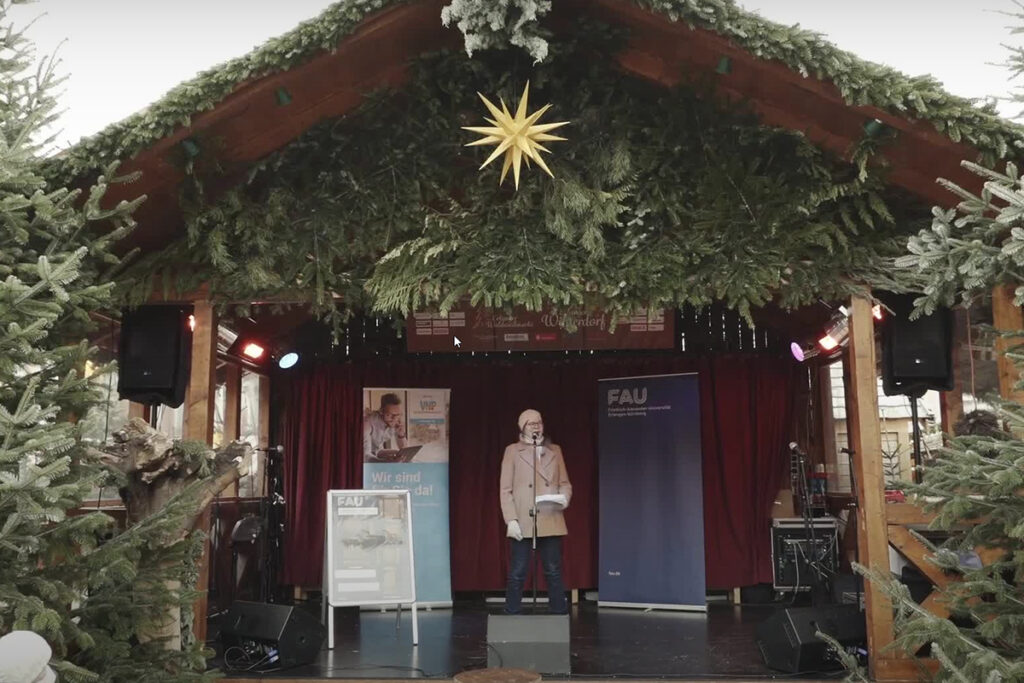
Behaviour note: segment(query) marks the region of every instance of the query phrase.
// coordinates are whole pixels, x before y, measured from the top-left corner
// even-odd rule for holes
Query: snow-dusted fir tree
[[[922,484],[908,488],[930,501],[924,507],[937,513],[936,528],[951,530],[951,540],[935,551],[935,562],[960,579],[940,593],[953,618],[935,617],[914,603],[905,587],[881,577],[874,577],[892,598],[897,610],[897,642],[911,652],[926,642],[941,664],[939,680],[964,681],[1024,681],[1024,440],[1024,405],[1001,401],[997,416],[974,414],[957,425],[960,432],[924,471]],[[909,240],[909,254],[898,262],[917,282],[924,294],[919,304],[926,313],[938,305],[962,302],[984,304],[995,286],[1011,287],[1018,305],[1024,302],[1024,190],[1017,166],[1011,163],[998,172],[967,162],[963,163],[984,181],[984,190],[976,195],[946,182],[961,200],[955,209],[934,208],[932,228]],[[1024,53],[1017,49],[1011,55],[1011,66],[1018,75],[1024,68]],[[1006,355],[1017,363],[1023,358],[1018,345],[1012,343]]]
[[[54,649],[53,665],[63,681],[180,681],[198,678],[205,665],[198,646],[169,651],[165,643],[145,636],[159,631],[162,616],[178,604],[189,604],[194,596],[165,589],[181,574],[194,541],[182,539],[179,526],[192,513],[190,501],[181,499],[126,531],[116,534],[104,513],[73,514],[108,471],[81,445],[74,420],[99,399],[81,371],[91,351],[83,341],[91,312],[110,305],[110,270],[118,265],[110,247],[129,229],[134,203],[124,203],[109,211],[99,206],[114,169],[84,192],[51,186],[42,174],[43,131],[53,122],[55,76],[53,60],[36,61],[32,46],[10,21],[11,0],[0,0],[0,636],[12,630],[32,630],[43,636]]]

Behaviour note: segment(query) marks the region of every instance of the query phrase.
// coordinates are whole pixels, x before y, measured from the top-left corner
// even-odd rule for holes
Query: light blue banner
[[[418,603],[451,603],[449,524],[449,475],[447,463],[413,463],[364,463],[363,487],[367,489],[407,489],[411,492],[416,596]]]

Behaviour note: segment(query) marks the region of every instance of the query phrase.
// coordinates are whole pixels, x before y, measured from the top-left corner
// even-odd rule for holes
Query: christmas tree
[[[180,495],[159,512],[118,534],[105,513],[78,514],[86,496],[112,472],[82,444],[76,420],[101,398],[82,371],[92,352],[85,342],[92,312],[111,307],[113,271],[120,264],[111,247],[131,228],[131,214],[138,202],[123,202],[111,210],[100,206],[115,169],[111,167],[86,192],[51,186],[40,170],[48,141],[43,131],[55,121],[55,87],[60,84],[52,58],[37,64],[31,43],[9,21],[12,0],[0,0],[0,636],[14,630],[34,630],[51,644],[60,681],[181,681],[207,677],[200,643],[170,649],[166,640],[151,636],[160,632],[168,613],[193,601],[191,591],[173,588],[193,562],[197,539],[181,534],[181,525],[195,514],[195,496]]]
[[[1024,440],[1024,405],[995,399],[998,415],[971,413],[958,423],[955,437],[924,470],[922,484],[908,487],[925,509],[938,514],[932,527],[949,531],[949,540],[934,549],[934,562],[959,579],[938,592],[952,616],[948,619],[929,613],[913,601],[906,587],[883,576],[872,576],[892,599],[896,612],[896,644],[912,654],[925,644],[940,664],[938,680],[967,681],[1024,681]],[[1024,299],[1024,192],[1016,165],[1011,163],[999,172],[964,162],[985,183],[979,195],[945,182],[961,201],[954,209],[934,208],[932,227],[909,240],[909,254],[898,261],[921,296],[918,312],[929,312],[940,305],[983,303],[995,287],[1011,287],[1018,306]],[[1024,54],[1019,49],[1010,56],[1014,73],[1024,69]],[[1005,353],[1013,361],[1021,361],[1020,347],[1012,345]]]

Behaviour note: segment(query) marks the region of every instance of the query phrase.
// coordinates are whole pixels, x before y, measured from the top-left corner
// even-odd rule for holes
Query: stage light
[[[196,320],[194,315],[190,314],[188,317],[188,324],[190,331],[194,332],[196,327]]]
[[[883,314],[882,310],[881,305],[877,304],[872,307],[872,314],[875,319],[879,321],[883,319]]]
[[[292,102],[292,97],[289,91],[283,87],[278,87],[275,92],[275,97],[276,101],[279,106],[286,106]]]
[[[870,137],[875,137],[879,135],[887,129],[887,125],[877,118],[873,118],[866,121],[863,126],[865,133]]]
[[[281,357],[278,361],[279,368],[284,369],[289,369],[296,365],[299,359],[299,354],[295,352],[288,352]]]
[[[715,69],[718,74],[725,75],[731,73],[732,65],[731,58],[727,56],[721,56]]]
[[[804,346],[797,342],[791,342],[790,349],[793,356],[798,362],[803,362],[819,354],[819,349],[813,345]]]
[[[185,138],[180,144],[187,159],[192,160],[199,156],[201,150],[198,142],[191,138]]]
[[[822,350],[829,352],[834,350],[846,342],[848,337],[849,327],[849,319],[844,316],[832,324],[824,336],[818,339],[818,344]]]
[[[249,342],[244,345],[241,354],[252,360],[259,360],[265,354],[265,348],[257,343]]]

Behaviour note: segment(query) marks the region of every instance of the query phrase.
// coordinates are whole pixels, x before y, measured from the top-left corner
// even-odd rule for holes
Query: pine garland
[[[462,297],[487,306],[525,305],[539,309],[544,301],[566,308],[599,307],[618,315],[646,306],[704,305],[719,300],[745,313],[771,301],[792,308],[822,298],[840,298],[889,276],[886,260],[900,253],[900,231],[910,232],[926,220],[924,208],[884,187],[880,171],[869,164],[876,142],[863,143],[852,166],[820,151],[799,134],[761,126],[753,115],[717,100],[708,88],[696,85],[668,90],[623,76],[608,59],[621,35],[595,25],[582,25],[574,39],[557,44],[546,63],[531,68],[506,52],[482,54],[472,60],[458,53],[439,53],[415,62],[411,82],[398,93],[382,93],[352,115],[320,125],[259,164],[246,182],[207,206],[199,190],[188,195],[188,239],[137,264],[135,294],[144,293],[154,270],[184,275],[180,288],[208,280],[217,296],[240,301],[273,293],[312,291],[315,312],[342,316],[363,307],[394,315],[429,306],[445,310]],[[518,192],[498,186],[495,168],[478,172],[482,151],[470,147],[460,126],[478,122],[482,112],[476,91],[512,98],[528,78],[536,101],[555,100],[557,116],[573,120],[554,159],[556,179],[528,171]]]
[[[779,61],[800,74],[834,83],[850,106],[871,105],[906,119],[927,121],[951,140],[968,144],[979,151],[979,161],[988,165],[1019,153],[1024,147],[1023,129],[998,117],[992,107],[948,94],[934,78],[927,76],[908,77],[888,67],[867,62],[828,43],[821,35],[798,27],[786,27],[739,8],[732,0],[633,0],[637,5],[667,17],[721,35],[761,59]],[[96,174],[109,162],[130,158],[181,127],[189,127],[193,116],[213,108],[245,82],[285,71],[333,49],[370,14],[409,0],[343,0],[330,6],[319,16],[246,55],[209,70],[169,91],[165,96],[142,111],[82,141],[52,161],[48,176],[59,184],[71,184],[80,178]],[[466,50],[472,53],[487,47],[518,46],[539,62],[547,57],[550,35],[539,23],[547,12],[552,0],[455,0],[443,9],[443,21],[457,24],[465,34]]]

